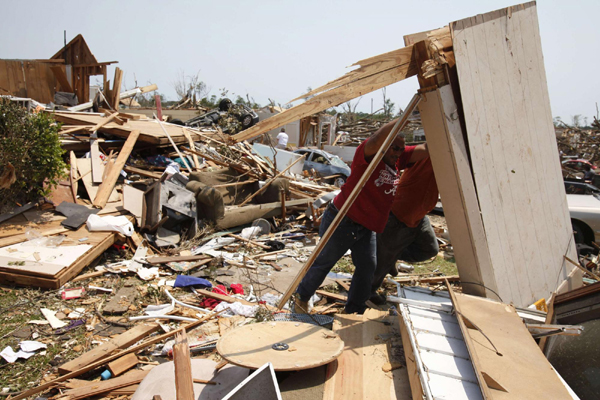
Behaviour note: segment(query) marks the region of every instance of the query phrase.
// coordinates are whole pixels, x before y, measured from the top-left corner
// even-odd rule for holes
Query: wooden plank
[[[513,306],[472,296],[454,293],[448,283],[452,302],[457,314],[460,327],[484,396],[488,399],[514,399],[525,400],[557,398],[571,398],[567,390],[527,329]],[[503,387],[506,391],[498,390]]]
[[[104,171],[105,167],[100,157],[99,140],[97,135],[98,134],[94,133],[90,135],[90,152],[91,168],[91,172],[92,182],[97,184],[102,183],[102,178]]]
[[[105,181],[101,185],[95,198],[93,203],[95,207],[104,208],[109,199],[110,195],[113,191],[121,171],[123,168],[139,136],[140,132],[136,130],[132,132],[121,149],[115,163],[112,167]]]
[[[77,163],[78,170],[89,197],[93,201],[96,197],[100,186],[92,182],[91,171],[91,159],[87,158],[78,158]],[[108,202],[115,202],[120,200],[120,197],[116,190],[113,189],[109,198]]]
[[[420,95],[415,95],[398,121],[390,131],[387,137],[382,145],[371,161],[361,177],[334,219],[313,251],[313,252],[292,283],[288,288],[280,300],[277,308],[282,309],[291,297],[304,276],[313,264],[316,258],[320,253],[358,196],[367,181],[381,160],[395,138],[398,132],[406,125],[408,118],[419,103],[421,99]]]
[[[77,159],[74,152],[70,150],[70,177],[71,189],[73,193],[73,197],[75,204],[77,201],[78,183],[79,173],[78,175]]]
[[[575,251],[555,137],[547,91],[535,4],[531,2],[452,23],[454,48],[473,171],[485,233],[488,241],[494,279],[503,300],[521,306],[527,306],[541,298],[548,298],[563,280],[567,279],[573,267],[565,265],[563,254],[573,258]],[[581,283],[575,278],[570,284],[575,286]]]
[[[127,166],[123,169],[127,172],[133,174],[137,174],[143,177],[155,179],[160,180],[162,176],[162,172],[154,172],[143,169],[130,166]]]
[[[324,296],[335,300],[340,301],[345,303],[347,300],[347,296],[345,295],[334,293],[328,292],[324,290],[317,290],[316,293],[317,294],[321,296]]]
[[[75,400],[88,398],[108,392],[117,389],[133,385],[141,382],[150,371],[137,370],[120,377],[98,382],[92,382],[87,386],[68,390],[64,393],[66,397],[61,397],[62,399],[69,400]]]
[[[61,91],[66,92],[73,93],[73,90],[70,84],[63,68],[63,66],[51,66],[50,68],[56,79],[59,83],[61,88]]]
[[[132,368],[137,365],[139,361],[136,355],[132,353],[130,353],[122,357],[107,364],[107,366],[110,371],[114,377],[118,376]]]
[[[193,400],[195,399],[192,375],[192,370],[189,346],[186,333],[183,331],[175,336],[175,343],[173,346],[173,356],[175,379],[176,396],[178,400]]]
[[[496,292],[496,288],[491,270],[491,262],[482,220],[480,215],[478,202],[462,130],[458,117],[458,110],[451,85],[423,94],[425,100],[419,104],[423,127],[428,139],[428,147],[449,230],[454,238],[453,246],[459,274],[463,281],[483,284]],[[462,286],[467,293],[487,296],[486,290],[483,286],[475,284],[466,284]]]
[[[159,329],[159,324],[141,324],[117,336],[74,359],[60,366],[58,369],[59,374],[63,375],[75,371],[88,365],[103,359],[111,355],[116,350],[127,348]]]
[[[368,400],[391,399],[406,399],[410,395],[409,380],[405,369],[396,369],[391,372],[385,368],[392,360],[392,348],[381,338],[392,333],[389,316],[387,312],[371,309],[366,311],[364,315],[335,315],[333,330],[344,342],[344,350],[339,358],[328,366],[323,396],[323,400],[344,399],[363,399]]]
[[[265,120],[261,121],[257,124],[233,136],[233,140],[238,141],[248,140],[276,128],[310,115],[317,113],[333,106],[336,106],[363,95],[414,75],[417,73],[417,67],[412,57],[412,45],[399,50],[406,61],[399,65],[390,69],[386,69],[351,82],[343,84],[316,96],[303,103],[284,111]]]

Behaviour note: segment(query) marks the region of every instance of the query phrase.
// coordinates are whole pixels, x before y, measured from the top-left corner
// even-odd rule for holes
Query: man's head
[[[285,133],[285,128],[281,128],[281,131],[279,131]]]
[[[405,140],[403,135],[397,135],[390,147],[384,155],[383,160],[387,165],[391,167],[395,167],[395,165],[398,159],[404,151],[405,147]]]

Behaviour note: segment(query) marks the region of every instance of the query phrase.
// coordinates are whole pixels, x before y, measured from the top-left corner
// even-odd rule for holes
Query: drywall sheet
[[[550,106],[535,1],[477,16],[452,23],[453,43],[474,179],[497,290],[503,301],[518,306],[527,306],[541,298],[547,298],[567,277],[573,267],[565,263],[563,256],[576,257],[575,247],[563,183]],[[580,282],[572,281],[575,287]]]
[[[76,261],[80,257],[93,247],[86,244],[71,246],[50,247],[31,245],[30,241],[0,248],[0,265],[18,270],[44,275],[53,276]]]

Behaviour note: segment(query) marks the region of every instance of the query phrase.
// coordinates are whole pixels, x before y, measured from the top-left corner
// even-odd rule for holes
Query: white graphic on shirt
[[[385,169],[381,169],[379,176],[374,182],[375,186],[379,187],[385,184],[388,185],[392,185],[392,188],[384,190],[385,195],[390,194],[394,195],[395,193],[398,181],[399,180],[395,169],[390,168],[389,166],[385,165]]]

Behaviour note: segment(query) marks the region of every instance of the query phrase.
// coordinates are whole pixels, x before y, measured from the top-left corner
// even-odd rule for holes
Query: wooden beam
[[[233,136],[232,139],[237,142],[250,139],[294,121],[343,103],[417,74],[417,66],[413,58],[413,50],[412,45],[398,50],[394,57],[404,61],[390,68],[385,67],[368,72],[351,79],[342,79],[332,86],[338,86],[314,97],[305,102],[264,120],[253,126]],[[390,53],[379,56],[384,60]]]
[[[61,91],[66,92],[73,93],[73,90],[70,84],[64,71],[62,66],[52,66],[50,68],[60,85],[61,89]]]
[[[425,100],[419,106],[423,126],[428,139],[428,147],[439,191],[443,202],[448,228],[454,238],[453,246],[461,281],[476,283],[463,285],[465,292],[486,297],[489,293],[483,285],[497,292],[497,288],[493,274],[487,239],[484,229],[462,128],[458,116],[458,106],[455,101],[451,85],[422,94]]]
[[[334,293],[328,292],[324,290],[318,290],[317,289],[316,294],[330,298],[339,301],[343,302],[347,302],[347,296],[345,295]]]
[[[140,132],[139,130],[133,130],[130,134],[118,155],[117,159],[105,181],[101,184],[93,203],[95,207],[104,208],[112,192],[120,174],[139,136]]]
[[[175,336],[175,343],[173,346],[173,356],[175,380],[176,396],[178,400],[195,400],[192,374],[192,370],[189,346],[186,333],[182,331]]]
[[[401,117],[390,132],[382,145],[371,161],[361,177],[334,219],[313,251],[311,255],[283,296],[278,305],[279,310],[283,308],[294,292],[304,276],[308,271],[331,237],[343,218],[344,218],[373,172],[387,151],[399,131],[401,131],[408,121],[408,118],[419,103],[421,99],[420,95],[416,94],[411,100]]]

